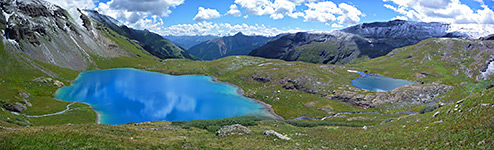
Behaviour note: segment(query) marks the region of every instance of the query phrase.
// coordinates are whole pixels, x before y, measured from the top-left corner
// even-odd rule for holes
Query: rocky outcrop
[[[283,135],[273,130],[266,130],[268,131],[264,131],[263,134],[268,135],[274,135],[279,138],[283,140],[291,140],[291,138],[285,135]]]
[[[484,37],[480,38],[480,40],[485,41],[490,40],[494,40],[494,34],[491,34],[491,35]]]
[[[263,75],[259,74],[253,74],[252,76],[252,80],[253,78],[254,80],[262,83],[266,83],[271,81],[272,80],[270,75],[268,74],[261,74]]]
[[[62,82],[57,80],[52,80],[54,79],[50,78],[38,77],[40,78],[36,78],[31,81],[38,82],[40,82],[50,84],[54,86],[59,87],[65,86],[66,85]]]
[[[232,125],[228,125],[224,126],[216,132],[216,135],[219,136],[239,135],[243,135],[251,133],[252,131],[246,127],[239,124],[236,124]]]
[[[307,93],[312,94],[316,94],[320,93],[320,89],[325,85],[321,85],[324,83],[318,82],[318,78],[317,78],[310,76],[301,76],[294,79],[288,78],[281,80],[279,82],[284,89],[291,90],[298,90]]]
[[[93,28],[91,28],[92,26],[90,18],[81,11],[83,10],[77,9],[79,13],[80,12],[81,13],[80,17],[82,20],[83,21],[83,25],[87,30],[91,30]]]
[[[27,109],[28,108],[24,105],[18,102],[17,102],[13,104],[3,104],[5,105],[1,106],[7,110],[14,112],[21,112]]]
[[[440,95],[452,90],[454,87],[449,85],[439,84],[427,84],[423,85],[408,85],[401,88],[396,89],[392,91],[385,92],[381,92],[362,94],[358,93],[366,93],[362,90],[351,88],[355,90],[335,90],[332,95],[326,97],[330,99],[348,103],[357,106],[364,108],[370,108],[379,105],[387,103],[403,103],[416,104],[425,103],[432,100]]]

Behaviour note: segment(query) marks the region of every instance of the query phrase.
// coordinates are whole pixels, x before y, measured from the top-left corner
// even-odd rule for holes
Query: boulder
[[[216,135],[219,136],[239,135],[244,135],[252,132],[251,130],[246,127],[239,124],[236,124],[232,125],[228,125],[224,126],[216,132]]]
[[[439,112],[434,113],[432,117],[434,118],[441,112],[437,111]]]
[[[30,96],[31,95],[27,92],[22,92],[18,94],[20,95],[19,96],[23,97],[24,98],[29,98]]]
[[[12,104],[14,105],[10,104],[8,104],[1,106],[4,108],[10,111],[15,112],[21,112],[27,109],[27,107],[22,104],[17,102],[18,103]]]
[[[58,87],[62,87],[65,86],[63,82],[56,80],[54,80],[53,84]]]
[[[48,78],[38,77],[40,78],[36,78],[31,81],[39,82],[48,83],[53,81],[53,79],[52,78]]]
[[[281,139],[286,140],[291,140],[291,138],[276,132],[277,131],[271,130],[266,130],[268,131],[264,131],[263,134],[268,135],[274,135]]]

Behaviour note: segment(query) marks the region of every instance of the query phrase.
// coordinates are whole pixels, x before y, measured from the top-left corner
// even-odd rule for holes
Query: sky
[[[248,35],[259,35],[272,36],[282,33],[305,31],[327,31],[339,29],[358,24],[380,21],[388,21],[396,19],[429,22],[439,22],[455,24],[494,24],[494,0],[46,0],[74,12],[78,8],[96,10],[103,14],[113,17],[129,27],[140,29],[146,29],[162,35],[231,35],[241,32]]]

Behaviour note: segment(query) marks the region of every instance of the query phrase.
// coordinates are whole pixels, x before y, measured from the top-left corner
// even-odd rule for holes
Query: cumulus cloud
[[[82,21],[79,16],[80,16],[80,14],[77,10],[77,8],[84,9],[93,9],[96,7],[93,1],[91,0],[45,0],[51,3],[59,6],[67,10],[71,16],[76,22],[78,25],[82,26]]]
[[[306,15],[304,16],[305,20],[303,21],[323,22],[332,22],[336,20],[336,18],[334,14],[342,14],[342,13],[341,9],[338,9],[337,5],[330,1],[325,1],[327,2],[311,3],[305,5],[309,8],[308,9],[304,11]]]
[[[159,33],[163,35],[232,35],[236,33],[241,32],[247,35],[256,35],[273,36],[283,32],[283,31],[273,27],[268,27],[263,24],[248,25],[244,23],[238,24],[233,25],[228,23],[216,23],[205,21],[200,22],[193,24],[181,24],[173,25],[169,27],[163,28]]]
[[[338,19],[340,24],[348,24],[346,25],[358,23],[360,21],[360,17],[358,16],[364,16],[362,12],[353,6],[349,5],[345,3],[341,3],[340,2],[339,7],[342,11],[342,15],[337,18]]]
[[[99,3],[96,9],[99,12],[117,19],[121,19],[126,21],[131,24],[137,23],[140,19],[150,17],[148,16],[155,17],[166,17],[173,11],[169,10],[184,3],[184,0],[147,0],[136,2],[133,0],[112,0],[106,3]]]
[[[91,0],[44,0],[57,5],[65,9],[69,10],[78,8],[85,9],[92,9],[96,7],[93,1]]]
[[[334,23],[330,26],[334,28],[340,28],[344,26],[339,24],[338,24]],[[328,25],[329,25],[329,24],[328,23]]]
[[[233,16],[240,17],[242,14],[239,9],[237,5],[236,4],[232,4],[230,7],[230,10],[226,13]]]
[[[249,15],[269,15],[270,17],[271,18],[275,20],[284,18],[286,16],[293,18],[297,18],[304,15],[304,13],[302,12],[298,12],[296,11],[296,7],[301,5],[302,3],[307,2],[311,2],[315,0],[276,0],[273,2],[269,0],[235,0],[235,3],[239,5],[240,7],[245,9],[245,13]]]
[[[408,18],[404,16],[397,16],[391,19],[392,20],[408,20]]]
[[[220,13],[217,10],[213,9],[212,9],[200,7],[198,9],[198,14],[197,12],[196,16],[192,19],[196,21],[201,21],[208,20],[221,17]]]
[[[384,7],[388,8],[401,14],[412,20],[428,22],[441,22],[461,24],[475,23],[480,24],[494,24],[494,13],[488,6],[484,5],[482,0],[475,0],[481,3],[481,9],[476,10],[472,10],[469,6],[460,2],[460,0],[382,0],[385,2],[392,2],[388,4],[384,4]]]
[[[234,2],[239,5],[243,8],[245,8],[245,12],[248,14],[257,15],[268,15],[273,13],[274,11],[273,4],[271,1],[267,0],[235,0]]]
[[[293,18],[303,17],[304,21],[323,22],[327,23],[330,22],[339,21],[339,24],[354,24],[360,22],[360,16],[365,16],[362,12],[355,7],[351,5],[345,3],[341,3],[337,5],[331,1],[307,0],[276,0],[272,1],[268,0],[235,0],[235,4],[236,9],[229,9],[232,10],[238,10],[237,5],[244,9],[247,15],[269,15],[273,20],[282,19],[286,16]],[[298,11],[297,7],[301,6],[303,4],[308,8],[303,11]]]
[[[338,5],[330,1],[325,1],[321,2],[304,4],[309,8],[305,11],[304,21],[321,22],[327,22],[325,23],[331,22],[338,21],[339,24],[344,24],[349,25],[357,23],[360,21],[360,16],[364,16],[364,14],[359,10],[355,7],[351,5],[345,3],[341,3]]]

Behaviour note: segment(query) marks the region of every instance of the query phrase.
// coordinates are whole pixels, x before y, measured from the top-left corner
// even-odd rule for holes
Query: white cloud
[[[130,24],[133,24],[137,22],[142,18],[155,17],[166,17],[173,11],[169,10],[184,3],[184,0],[151,0],[141,1],[137,2],[133,0],[112,0],[106,3],[99,3],[96,10],[103,14],[108,15],[114,18],[124,20]]]
[[[203,21],[212,19],[221,17],[220,13],[217,10],[213,9],[212,9],[200,7],[198,9],[198,13],[196,15],[193,19],[193,20],[198,21]]]
[[[283,32],[283,31],[273,27],[268,27],[263,24],[247,25],[246,23],[233,25],[228,23],[216,23],[205,21],[202,22],[200,22],[193,24],[179,24],[164,28],[157,33],[164,35],[233,35],[239,32],[241,32],[247,35],[256,35],[273,36]]]
[[[304,14],[303,12],[298,12],[296,11],[296,7],[301,5],[302,3],[316,1],[314,0],[274,0],[274,2],[273,2],[269,0],[235,0],[235,3],[239,5],[240,7],[245,9],[245,13],[247,14],[254,15],[269,15],[270,17],[271,18],[275,20],[285,18],[283,17],[288,16],[292,18],[297,18],[305,15]]]
[[[391,19],[392,20],[408,20],[408,18],[404,16],[397,16]]]
[[[44,0],[46,1],[57,5],[65,9],[74,9],[78,8],[85,9],[92,9],[96,7],[94,4],[95,3],[91,0]]]
[[[357,23],[360,21],[360,16],[365,16],[362,12],[355,7],[351,5],[345,3],[341,3],[338,5],[330,1],[322,1],[324,2],[310,3],[305,4],[308,8],[305,12],[304,21],[320,22],[324,22],[326,23],[331,22],[338,21],[339,24],[344,24],[349,25]]]
[[[334,28],[340,28],[345,26],[338,24],[334,23],[330,26]]]
[[[345,3],[341,3],[340,2],[339,7],[342,11],[344,13],[336,19],[338,19],[340,24],[348,24],[346,25],[358,23],[360,21],[360,17],[358,16],[364,16],[361,11],[356,8],[353,6],[349,5]]]
[[[341,9],[338,8],[337,5],[330,1],[325,1],[327,2],[311,3],[305,4],[308,8],[305,12],[304,21],[321,22],[332,22],[336,20],[336,18],[334,14],[342,14]]]
[[[240,17],[242,14],[239,9],[237,5],[236,4],[232,4],[230,7],[230,10],[226,13],[233,16]]]
[[[93,1],[91,0],[46,0],[46,1],[59,6],[67,10],[71,16],[76,21],[78,25],[82,26],[82,21],[79,16],[80,16],[80,14],[77,10],[77,8],[84,9],[93,9],[96,7]]]
[[[385,2],[393,2],[390,4],[385,4],[384,7],[388,8],[397,12],[405,16],[410,19],[418,21],[431,22],[441,22],[461,24],[469,23],[486,24],[494,24],[494,12],[487,6],[483,4],[483,1],[477,0],[476,1],[480,2],[483,9],[473,10],[467,5],[462,3],[458,0],[382,0]]]

